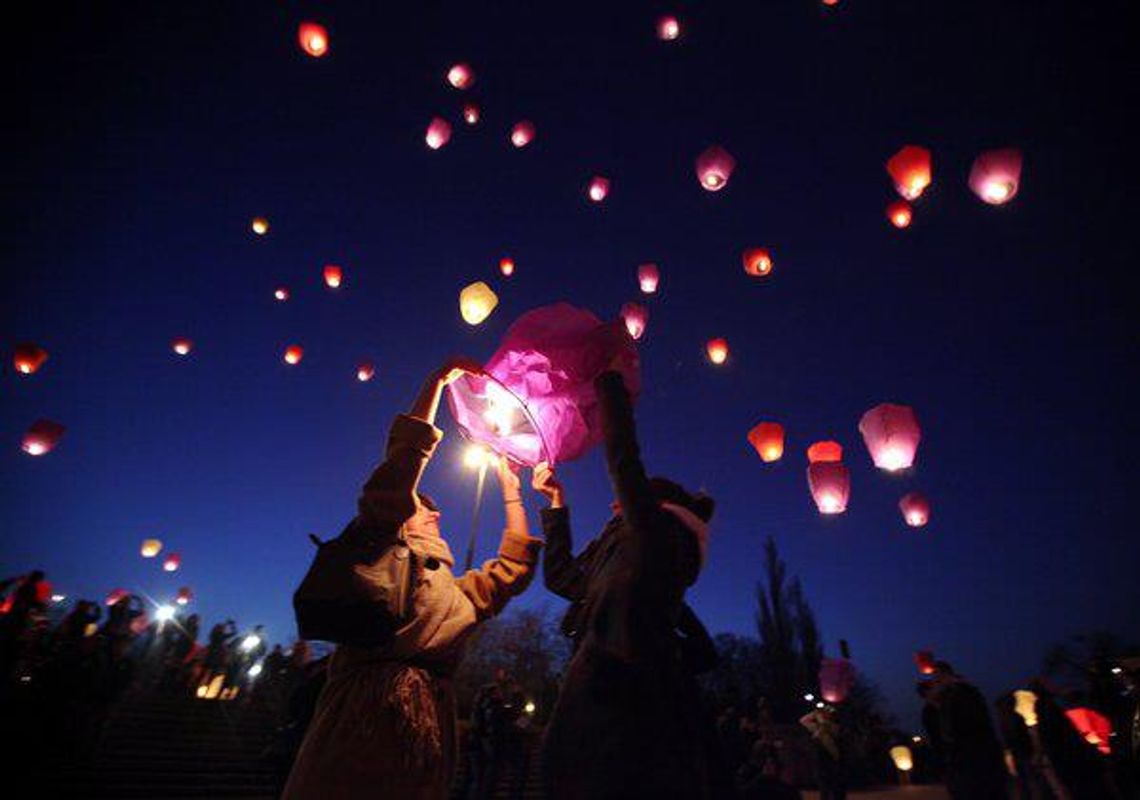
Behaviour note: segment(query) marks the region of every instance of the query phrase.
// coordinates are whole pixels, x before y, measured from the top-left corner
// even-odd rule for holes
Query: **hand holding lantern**
[[[532,488],[548,500],[551,508],[562,508],[564,504],[564,489],[548,462],[543,461],[535,466],[532,475]]]

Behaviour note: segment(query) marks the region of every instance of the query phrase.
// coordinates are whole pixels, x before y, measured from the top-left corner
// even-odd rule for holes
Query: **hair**
[[[712,518],[715,508],[715,502],[712,497],[700,492],[693,494],[679,484],[667,478],[656,476],[650,479],[650,485],[657,499],[662,502],[666,502],[681,506],[689,510],[706,523]]]

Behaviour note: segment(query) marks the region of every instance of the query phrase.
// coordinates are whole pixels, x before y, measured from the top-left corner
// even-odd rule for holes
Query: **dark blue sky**
[[[914,719],[912,650],[930,646],[993,694],[1035,671],[1048,642],[1095,627],[1135,635],[1136,332],[1124,283],[1134,255],[1131,134],[1122,117],[1137,58],[1126,51],[1125,3],[978,3],[848,0],[829,10],[809,0],[757,3],[495,3],[330,3],[76,4],[6,36],[7,129],[2,342],[38,341],[52,357],[35,377],[16,376],[6,355],[0,394],[1,574],[41,565],[68,595],[100,596],[117,584],[168,597],[182,583],[194,586],[203,618],[266,623],[274,639],[293,636],[289,598],[312,553],[306,533],[335,534],[352,513],[358,488],[379,454],[389,419],[409,403],[425,373],[451,352],[487,358],[514,317],[535,306],[564,299],[607,317],[637,295],[635,266],[656,260],[664,274],[642,345],[645,390],[637,411],[648,466],[719,499],[709,563],[690,599],[712,631],[752,632],[762,540],[772,534],[817,611],[830,651],[846,637],[859,668],[881,686],[904,721]],[[874,470],[855,428],[862,411],[884,400],[914,405],[926,431],[913,475],[894,478]],[[822,519],[806,491],[804,447],[828,436],[844,443],[854,482],[848,513]],[[932,148],[935,176],[906,232],[888,226],[882,212],[894,195],[882,163],[908,142]],[[460,439],[450,430],[425,483],[445,509],[444,531],[459,553],[466,543],[475,477],[459,465]],[[1021,193],[1008,207],[984,207],[964,185],[972,157],[982,149],[1011,145],[1026,153]],[[608,484],[597,453],[563,469],[581,543],[607,517]],[[714,141],[736,154],[738,170],[722,193],[700,190],[692,159]],[[501,307],[478,329],[459,319],[457,291],[480,278],[499,290]],[[784,461],[764,466],[744,438],[760,419],[781,420],[790,436]],[[41,415],[69,426],[58,450],[37,460],[19,451],[21,433]],[[184,570],[170,577],[136,555],[140,540],[152,535],[184,554]],[[295,26],[308,17],[329,26],[332,53],[315,61],[296,48]],[[895,503],[913,487],[932,498],[934,521],[919,532],[904,527]],[[762,282],[744,276],[739,252],[756,244],[771,248],[776,271]],[[453,120],[453,141],[437,153],[423,146],[423,131],[433,114]],[[654,39],[654,20],[665,9],[680,15],[686,34],[672,45]],[[537,124],[536,142],[520,152],[507,144],[509,126],[525,116]],[[457,59],[475,66],[475,88],[460,94],[443,81]],[[585,182],[597,172],[612,178],[611,196],[599,207],[584,199]],[[727,336],[733,357],[719,370],[704,361],[704,341]],[[482,553],[491,554],[502,517],[493,502],[483,517]],[[320,279],[325,262],[344,265],[345,288],[330,293]],[[470,130],[458,118],[464,100],[479,102],[484,120]],[[286,368],[279,355],[290,342],[306,347],[302,365]],[[175,358],[168,343],[179,334],[197,343],[190,359]],[[519,605],[561,605],[536,583]],[[375,381],[356,383],[355,363],[376,361]],[[250,218],[269,216],[270,236],[252,236]],[[495,267],[506,253],[519,265],[508,280]],[[281,283],[294,292],[286,305],[271,298]]]

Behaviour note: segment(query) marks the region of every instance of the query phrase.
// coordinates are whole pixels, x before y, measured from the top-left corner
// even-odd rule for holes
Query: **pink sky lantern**
[[[1065,714],[1076,729],[1088,743],[1095,746],[1103,755],[1111,755],[1111,744],[1112,726],[1108,718],[1093,709],[1081,707],[1066,710]]]
[[[48,360],[48,352],[40,346],[30,343],[18,344],[15,350],[13,360],[14,369],[20,374],[25,375],[33,374]]]
[[[697,176],[702,187],[708,191],[713,192],[719,191],[725,187],[735,168],[736,164],[734,157],[719,145],[712,145],[704,151],[697,157],[695,167]]]
[[[725,363],[729,355],[729,346],[727,340],[723,338],[715,338],[708,341],[706,345],[706,353],[710,362],[715,365],[721,365]]]
[[[600,203],[606,198],[609,192],[611,183],[608,178],[601,176],[594,176],[591,180],[588,186],[588,195],[590,200],[595,203]]]
[[[179,589],[176,596],[176,603],[181,606],[185,606],[192,600],[193,596],[192,590],[188,587],[184,586]]]
[[[309,55],[316,58],[322,57],[327,54],[329,47],[329,37],[327,29],[322,25],[309,21],[300,23],[298,30],[298,42],[301,48]]]
[[[444,119],[439,117],[435,117],[430,121],[425,134],[425,141],[428,147],[433,150],[437,150],[444,146],[449,140],[451,136],[452,130],[450,123]]]
[[[765,248],[757,247],[755,248],[749,248],[744,251],[742,256],[744,271],[749,275],[755,277],[762,277],[768,275],[774,266],[769,251]]]
[[[883,403],[867,411],[860,420],[859,430],[876,467],[891,472],[907,469],[913,465],[921,436],[921,430],[914,410],[907,406],[889,403]]]
[[[290,296],[289,288],[284,287],[279,287],[274,290],[274,297],[276,301],[283,302],[288,301]]]
[[[638,279],[640,290],[646,294],[654,294],[657,290],[660,278],[660,273],[656,264],[650,263],[639,265],[638,272]]]
[[[913,212],[909,203],[904,200],[898,200],[889,204],[886,209],[886,215],[888,219],[894,227],[901,229],[907,228],[911,223],[913,216]]]
[[[846,659],[836,659],[824,657],[821,662],[819,677],[821,697],[828,703],[837,704],[845,701],[855,681],[855,667]]]
[[[162,569],[167,572],[173,572],[179,569],[181,562],[180,554],[176,553],[171,553],[163,560]]]
[[[105,605],[109,607],[113,606],[122,600],[129,597],[129,592],[122,588],[114,588],[106,596],[104,600]]]
[[[543,460],[558,463],[576,459],[602,439],[600,409],[592,381],[616,360],[627,386],[635,396],[640,390],[640,376],[636,349],[620,323],[604,323],[591,313],[563,302],[526,312],[510,326],[498,350],[486,364],[487,376],[464,376],[449,386],[449,404],[460,429],[468,438],[529,467]]]
[[[632,302],[627,302],[621,307],[620,314],[631,337],[635,340],[639,340],[644,333],[648,322],[648,310],[642,305]]]
[[[839,462],[842,460],[843,448],[839,443],[831,440],[822,440],[814,443],[809,446],[807,450],[807,456],[810,463],[820,463]]]
[[[1018,191],[1022,166],[1022,152],[1015,148],[985,151],[977,156],[972,166],[969,178],[970,189],[983,201],[992,205],[1001,205],[1013,199]]]
[[[807,474],[810,491],[820,513],[827,515],[841,514],[845,511],[849,500],[850,490],[850,475],[845,465],[838,461],[819,461],[809,464]]]
[[[186,356],[193,350],[193,341],[184,337],[180,337],[173,340],[171,344],[172,349],[178,356]]]
[[[932,182],[931,152],[924,147],[909,145],[902,148],[887,161],[886,168],[894,183],[897,191],[904,198],[912,201],[918,198]]]
[[[356,374],[358,382],[367,382],[372,380],[375,374],[375,367],[373,363],[369,361],[365,361],[358,365]]]
[[[514,125],[511,131],[510,136],[511,143],[517,148],[522,148],[528,145],[535,137],[535,126],[530,120],[522,120]]]
[[[329,264],[324,267],[323,272],[323,278],[326,285],[330,288],[336,289],[341,286],[343,279],[343,271],[340,266]]]
[[[474,103],[466,103],[462,109],[462,116],[465,123],[472,126],[477,124],[480,119],[480,109],[478,105]]]
[[[681,26],[679,21],[675,16],[669,15],[661,16],[657,21],[656,28],[657,37],[663,41],[673,41],[679,38],[681,31]]]
[[[927,498],[921,492],[910,492],[903,496],[899,503],[900,510],[907,525],[911,527],[924,527],[929,520],[931,512],[930,504]]]
[[[296,365],[303,359],[303,347],[296,345],[291,345],[286,348],[282,359],[289,365]]]
[[[460,90],[464,90],[473,85],[475,78],[473,70],[469,64],[460,62],[454,65],[448,70],[447,77],[448,83],[453,87]]]
[[[32,424],[25,434],[22,441],[22,450],[32,456],[41,456],[47,454],[58,445],[66,429],[62,424],[46,419],[39,419]]]

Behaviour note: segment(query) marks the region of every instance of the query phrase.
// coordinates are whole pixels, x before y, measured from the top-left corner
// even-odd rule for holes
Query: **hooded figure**
[[[517,478],[503,460],[499,470],[507,521],[497,557],[460,577],[453,576],[454,557],[438,529],[439,513],[429,499],[418,493],[419,478],[443,434],[433,424],[443,387],[465,372],[478,372],[479,366],[454,361],[431,376],[409,414],[399,416],[391,427],[385,459],[365,484],[358,506],[357,523],[395,538],[401,526],[408,545],[423,565],[413,594],[411,618],[387,645],[378,647],[338,646],[329,663],[327,680],[282,796],[286,800],[353,798],[398,798],[405,800],[446,798],[456,759],[455,697],[451,678],[462,657],[466,641],[478,623],[493,616],[529,584],[542,541],[529,536]]]
[[[607,371],[595,381],[601,407],[608,468],[621,513],[587,552],[586,569],[570,577],[581,600],[577,649],[570,663],[546,733],[544,748],[545,793],[548,798],[713,797],[717,770],[709,747],[715,736],[700,706],[697,688],[677,634],[686,588],[696,580],[703,562],[712,499],[692,495],[670,482],[650,482],[640,459],[629,395],[619,373]]]

